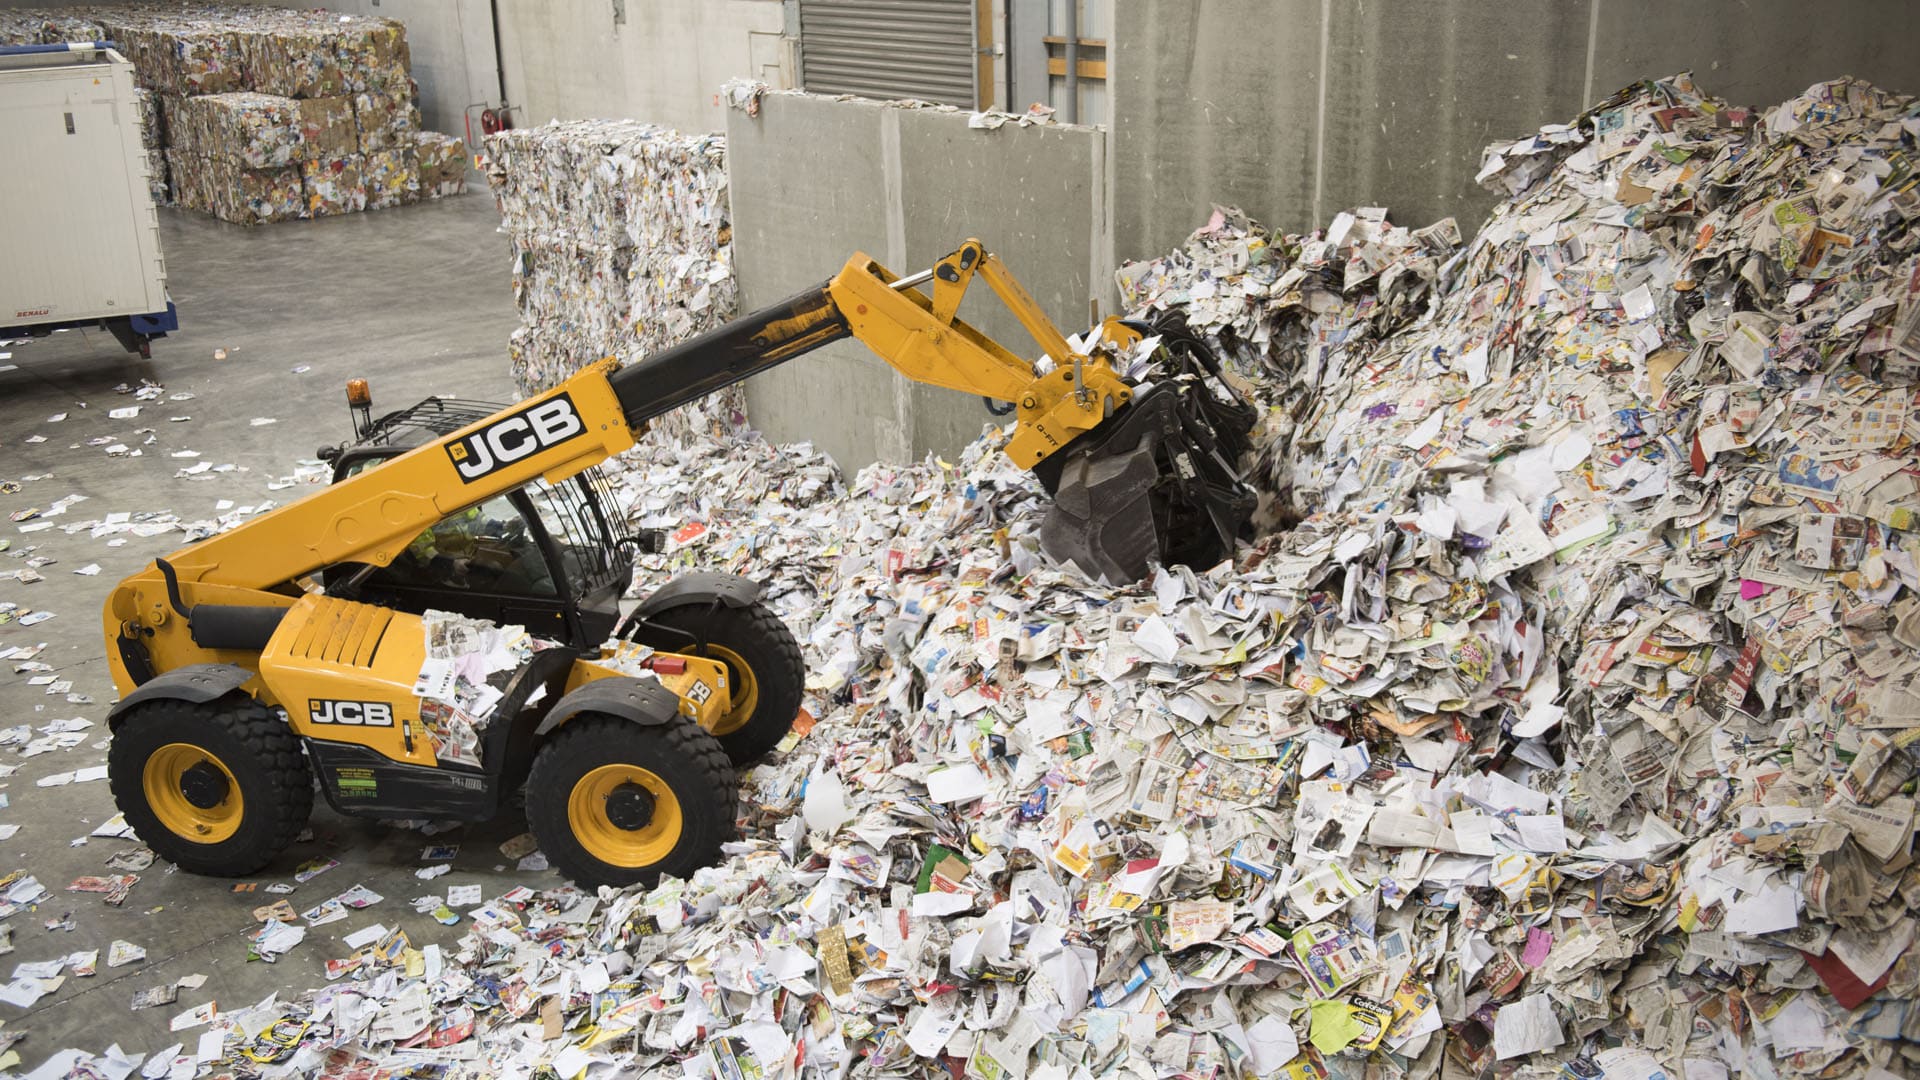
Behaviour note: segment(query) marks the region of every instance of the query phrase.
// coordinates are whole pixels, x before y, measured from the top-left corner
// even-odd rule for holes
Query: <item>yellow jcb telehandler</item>
[[[226,876],[255,872],[279,854],[306,825],[315,786],[338,812],[487,821],[523,786],[528,825],[554,865],[583,885],[649,883],[711,863],[735,828],[735,765],[753,761],[787,735],[805,683],[799,647],[747,578],[698,572],[670,581],[621,614],[637,544],[594,466],[629,448],[648,419],[837,340],[854,336],[908,378],[1009,403],[1017,423],[1005,451],[1054,497],[1040,540],[1051,556],[1113,581],[1136,580],[1156,561],[1208,566],[1230,551],[1254,504],[1236,469],[1254,414],[1228,387],[1206,346],[1180,329],[1109,321],[1077,352],[999,262],[971,239],[927,271],[904,280],[858,253],[827,283],[624,368],[604,361],[525,401],[506,407],[434,398],[375,420],[365,383],[349,384],[357,439],[331,451],[335,480],[328,488],[164,557],[118,584],[104,606],[103,627],[120,700],[111,710],[110,782],[116,801],[144,843],[185,870]],[[494,678],[474,760],[437,754],[417,685],[427,654],[423,615],[433,610],[479,618],[558,643]],[[1044,373],[955,316],[973,278],[983,277],[1052,361]],[[1132,384],[1110,365],[1112,343],[1162,334],[1159,377]],[[614,639],[653,647],[642,676],[610,667],[602,645]]]

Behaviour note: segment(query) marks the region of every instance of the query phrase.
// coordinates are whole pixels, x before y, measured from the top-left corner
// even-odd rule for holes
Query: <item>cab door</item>
[[[443,610],[504,625],[523,625],[535,636],[571,642],[575,636],[570,614],[572,601],[565,575],[555,575],[549,534],[521,493],[502,494],[466,510],[457,511],[427,529],[386,567],[374,569],[364,577],[352,598],[418,614],[431,610]],[[330,590],[365,569],[356,563],[330,569],[327,575]]]

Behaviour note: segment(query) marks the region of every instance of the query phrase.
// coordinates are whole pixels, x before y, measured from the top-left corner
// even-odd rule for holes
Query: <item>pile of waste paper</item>
[[[252,1060],[284,1074],[431,1071],[440,1076],[610,1076],[620,1069],[720,1078],[899,1074],[1054,1080],[1108,1076],[1797,1076],[1878,1080],[1920,1070],[1912,736],[1920,717],[1914,372],[1920,353],[1913,102],[1843,79],[1761,113],[1726,106],[1679,78],[1633,86],[1572,123],[1494,149],[1481,175],[1511,196],[1464,247],[1449,222],[1410,233],[1363,209],[1308,237],[1275,237],[1224,211],[1171,256],[1121,272],[1130,296],[1220,340],[1269,411],[1258,472],[1291,530],[1272,532],[1230,563],[1111,589],[1047,565],[1036,543],[1044,496],[991,430],[954,459],[868,467],[844,485],[824,456],[707,426],[650,438],[617,465],[630,525],[670,534],[641,577],[693,566],[751,572],[801,637],[810,704],[785,749],[743,775],[743,828],[723,864],[653,889],[586,895],[567,887],[415,902],[461,907],[456,946],[367,939],[327,988],[213,1015],[198,1055],[156,1054],[145,1075]],[[76,1055],[65,1065],[122,1070],[120,1060]]]
[[[1287,679],[1318,713],[1412,747],[1437,732],[1462,744],[1463,767],[1521,782],[1528,790],[1490,807],[1496,827],[1452,809],[1428,817],[1446,864],[1472,854],[1504,910],[1452,976],[1472,1022],[1494,1030],[1512,1003],[1550,994],[1568,1045],[1611,1020],[1674,1068],[1770,1051],[1782,1070],[1879,1060],[1920,1027],[1908,1004],[1920,975],[1912,946],[1913,738],[1920,639],[1914,377],[1920,346],[1914,103],[1843,78],[1760,115],[1704,97],[1684,77],[1625,90],[1573,124],[1490,149],[1480,177],[1511,196],[1458,256],[1370,210],[1341,215],[1324,234],[1276,239],[1225,213],[1171,257],[1121,272],[1139,302],[1180,310],[1250,362],[1263,398],[1276,404],[1257,471],[1301,528],[1261,548],[1323,603]],[[1472,1061],[1479,1031],[1450,1018],[1450,1052]],[[1394,834],[1375,810],[1367,842]],[[1542,933],[1556,944],[1528,962]],[[1565,835],[1527,837],[1542,823]]]
[[[514,289],[523,324],[509,342],[512,371],[519,388],[528,393],[554,385],[586,365],[614,355],[628,362],[727,322],[736,312],[724,138],[716,134],[688,134],[634,121],[586,120],[504,131],[486,138],[486,167],[514,253]]]

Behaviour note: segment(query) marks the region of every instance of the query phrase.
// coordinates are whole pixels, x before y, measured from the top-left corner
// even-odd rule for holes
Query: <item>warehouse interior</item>
[[[225,0],[0,4],[0,535],[0,1077],[1010,1077],[1828,1077],[1920,1076],[1920,863],[1914,855],[1920,709],[1920,12],[1873,0],[1510,5],[1259,0],[354,0],[329,7]]]

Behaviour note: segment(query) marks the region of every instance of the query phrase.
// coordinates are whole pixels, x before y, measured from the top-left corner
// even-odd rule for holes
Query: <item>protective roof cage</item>
[[[611,486],[599,471],[590,469],[556,486],[539,479],[522,488],[558,551],[568,577],[582,589],[607,583],[608,579],[628,572],[628,564],[619,557],[617,547],[627,532],[617,526],[617,505]],[[500,413],[509,406],[491,402],[431,396],[413,405],[381,416],[372,423],[358,445],[409,447],[439,439]]]
[[[431,396],[411,406],[386,414],[374,421],[359,441],[360,445],[379,445],[410,446],[436,439],[477,423],[505,409],[504,404]]]

